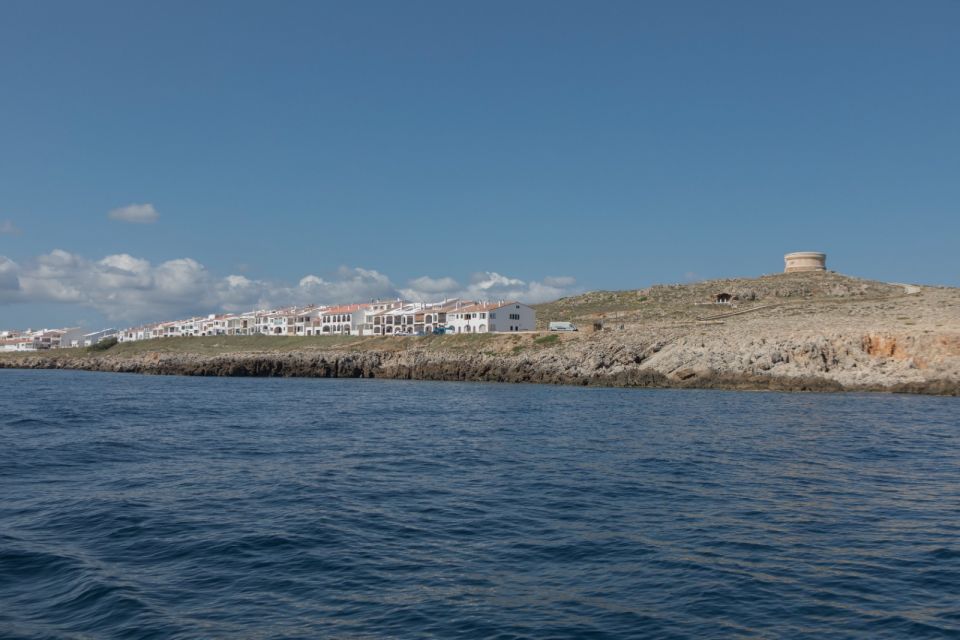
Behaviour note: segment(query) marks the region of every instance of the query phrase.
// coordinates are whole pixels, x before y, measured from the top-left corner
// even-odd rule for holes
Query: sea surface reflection
[[[608,389],[364,380],[170,378],[76,372],[3,370],[0,374],[0,633],[3,637],[402,637],[485,638],[956,637],[960,630],[960,404],[951,398]]]

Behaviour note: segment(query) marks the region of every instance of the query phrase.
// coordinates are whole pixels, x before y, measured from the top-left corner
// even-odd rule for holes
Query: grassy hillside
[[[726,293],[735,297],[734,303],[743,306],[810,300],[868,299],[904,294],[903,286],[850,277],[831,272],[798,273],[766,275],[758,278],[724,279],[684,284],[656,285],[645,289],[621,291],[595,291],[536,306],[539,328],[545,328],[550,321],[570,321],[588,326],[598,320],[636,322],[663,320],[683,320],[717,312],[717,307],[711,306],[717,294]]]
[[[80,357],[104,355],[118,356],[137,355],[148,353],[164,353],[187,352],[205,355],[211,355],[249,351],[297,351],[307,349],[328,349],[354,345],[363,339],[356,337],[282,337],[260,335],[250,336],[178,337],[120,343],[106,349],[99,346],[84,348],[61,349],[39,353],[68,357]],[[14,353],[1,353],[0,357],[11,358],[21,358],[35,356],[38,352],[16,352]]]
[[[258,336],[221,336],[165,338],[153,340],[121,343],[109,349],[109,353],[121,355],[148,352],[176,352],[188,350],[195,353],[210,354],[243,351],[269,350],[274,351],[292,351],[312,348],[327,349],[357,342],[358,337],[342,336],[319,336],[299,337],[256,335]]]
[[[770,275],[752,279],[730,279],[671,285],[658,285],[646,289],[621,291],[596,291],[537,305],[538,328],[543,332],[550,321],[573,321],[588,333],[595,321],[605,321],[607,328],[621,324],[647,326],[661,322],[673,326],[751,308],[775,306],[763,313],[784,317],[853,304],[860,301],[879,301],[904,296],[904,286],[853,278],[830,272]],[[260,351],[285,352],[312,350],[395,351],[417,346],[430,351],[500,353],[515,353],[531,349],[540,350],[585,337],[583,333],[569,333],[545,341],[537,335],[501,334],[469,334],[415,337],[391,337],[326,336],[302,337],[250,336],[171,338],[117,344],[105,350],[96,348],[66,349],[46,353],[57,357],[130,356],[152,353],[188,353],[210,355]],[[732,305],[714,305],[714,298],[721,292],[737,297]],[[28,358],[36,353],[1,353],[3,359]]]
[[[355,351],[399,351],[415,346],[431,351],[460,353],[479,352],[490,353],[517,352],[523,349],[542,349],[555,345],[556,339],[543,340],[540,334],[458,334],[400,337],[319,336],[313,337],[235,336],[166,338],[116,344],[108,348],[92,347],[33,352],[0,353],[0,359],[14,360],[42,356],[54,356],[58,358],[113,357],[124,357],[158,353],[187,353],[208,356],[248,352],[288,352],[344,350]],[[563,336],[564,341],[576,339],[575,335]]]

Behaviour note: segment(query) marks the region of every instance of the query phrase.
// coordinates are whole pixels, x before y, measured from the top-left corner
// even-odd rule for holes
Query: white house
[[[89,333],[85,328],[66,329],[60,339],[59,348],[67,348],[88,347],[93,345],[102,339],[109,337],[117,337],[118,331],[112,328]]]
[[[294,320],[293,330],[291,335],[296,335],[300,336],[311,335],[320,317],[327,312],[325,307],[320,307],[311,305],[298,310],[294,310],[296,316]]]
[[[176,321],[168,335],[180,337],[190,337],[200,335],[203,318],[190,318]]]
[[[252,312],[248,313],[228,316],[226,323],[226,331],[227,335],[253,335],[256,331],[256,314]]]
[[[152,329],[152,338],[162,338],[171,336],[176,325],[176,322],[160,322],[162,323],[155,324]]]
[[[416,315],[421,312],[424,305],[421,303],[406,303],[386,311],[378,316],[381,320],[381,328],[384,334],[388,335],[400,333],[405,334],[414,333],[418,330],[416,326]]]
[[[0,339],[0,350],[5,351],[36,351],[37,349],[33,337],[13,337]]]
[[[372,302],[364,311],[364,322],[361,331],[362,335],[384,335],[394,333],[395,315],[388,316],[387,313],[408,304],[401,300],[385,302],[381,301]]]
[[[285,309],[266,311],[260,311],[256,312],[256,323],[255,328],[257,333],[271,335],[288,335],[288,324],[295,325],[295,316],[292,309]]]
[[[33,336],[38,349],[44,349],[59,348],[61,344],[61,340],[66,331],[67,330],[44,330]]]
[[[308,336],[317,335],[401,335],[430,333],[441,326],[454,333],[477,333],[531,331],[535,330],[536,317],[533,308],[518,302],[479,302],[450,299],[435,303],[411,302],[399,299],[330,307],[315,305],[268,310],[258,310],[243,314],[215,314],[132,327],[118,331],[112,329],[81,335],[78,330],[8,331],[0,333],[0,350],[30,350],[70,346],[89,346],[113,334],[122,342],[171,337],[238,335]]]
[[[430,333],[440,327],[446,327],[448,323],[448,315],[456,312],[459,308],[477,303],[471,301],[467,302],[459,299],[449,299],[439,303],[433,303],[425,305],[422,316],[423,332]]]
[[[435,303],[416,303],[397,308],[386,313],[387,323],[393,317],[394,322],[393,333],[410,334],[430,333],[437,327],[446,327],[449,313],[455,313],[458,309],[477,304],[472,301],[467,302],[456,299]],[[390,329],[389,323],[386,328]]]
[[[330,307],[323,310],[307,330],[307,335],[361,335],[367,316],[367,311],[372,307],[374,303],[354,304]]]
[[[87,347],[92,346],[103,340],[113,337],[118,337],[118,330],[113,328],[109,328],[98,331],[89,333],[83,335],[78,346]]]
[[[119,342],[129,342],[143,339],[141,334],[144,327],[129,327],[119,332],[118,337]],[[139,334],[142,337],[138,337]]]
[[[467,304],[447,313],[447,325],[453,328],[456,333],[477,333],[500,332],[533,331],[536,326],[536,315],[534,310],[527,305],[514,301],[509,302],[483,303]]]
[[[31,351],[60,348],[62,337],[71,330],[65,329],[51,330],[45,329],[36,331],[29,329],[25,331],[5,331],[0,334],[0,351]]]

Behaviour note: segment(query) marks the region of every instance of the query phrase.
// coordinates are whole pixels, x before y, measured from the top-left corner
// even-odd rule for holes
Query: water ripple
[[[372,637],[513,638],[902,638],[960,638],[960,434],[955,399],[868,395],[822,395],[593,389],[388,381],[158,378],[76,372],[0,371],[0,393],[19,400],[0,412],[0,636],[21,638]]]

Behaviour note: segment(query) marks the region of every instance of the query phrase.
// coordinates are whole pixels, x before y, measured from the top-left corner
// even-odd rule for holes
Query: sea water
[[[319,379],[182,378],[57,371],[0,371],[0,637],[8,638],[250,638],[497,638],[956,637],[960,630],[960,400],[949,398],[852,394],[791,394]]]

